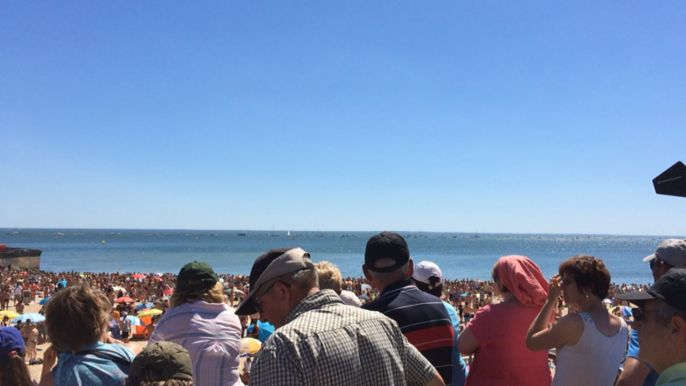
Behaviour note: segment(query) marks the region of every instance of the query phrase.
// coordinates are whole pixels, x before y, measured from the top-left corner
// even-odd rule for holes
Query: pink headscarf
[[[545,303],[548,295],[548,283],[538,266],[527,257],[518,255],[510,255],[502,257],[498,260],[497,272],[499,281],[511,292],[512,292],[519,302],[528,307],[540,307]]]

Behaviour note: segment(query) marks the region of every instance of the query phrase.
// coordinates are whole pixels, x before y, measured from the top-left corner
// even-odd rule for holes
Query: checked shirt
[[[255,358],[250,376],[250,385],[343,385],[425,385],[434,378],[436,371],[418,350],[406,340],[395,321],[379,313],[345,305],[333,290],[322,290],[303,299],[288,316],[285,326],[281,327],[265,342]]]

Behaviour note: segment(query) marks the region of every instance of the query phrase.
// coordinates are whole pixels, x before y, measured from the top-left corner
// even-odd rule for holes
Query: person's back
[[[188,349],[193,359],[193,370],[195,381],[198,385],[212,384],[218,380],[223,380],[228,384],[238,383],[238,369],[239,359],[238,354],[240,343],[241,328],[237,317],[228,305],[220,303],[210,303],[202,301],[192,303],[188,303],[177,306],[167,311],[158,323],[150,339],[150,343],[161,341],[168,341],[176,343]]]
[[[605,323],[607,328],[600,328],[587,311],[578,314],[584,325],[584,330],[578,342],[574,345],[564,346],[558,349],[556,374],[552,386],[566,386],[595,384],[600,385],[612,385],[617,375],[617,365],[621,360],[626,350],[628,329],[624,320],[613,315],[608,315],[615,320],[613,324]],[[610,331],[610,327],[614,327],[614,331]]]
[[[441,299],[421,291],[408,279],[386,287],[380,297],[373,301],[362,306],[363,309],[381,312],[386,316],[396,321],[405,337],[426,357],[439,372],[447,385],[452,384],[452,355],[454,340],[454,333],[450,318]]]
[[[239,385],[240,381],[238,372],[241,331],[241,325],[233,309],[224,303],[223,285],[219,282],[212,268],[208,264],[196,261],[185,265],[179,272],[176,288],[171,302],[172,306],[160,319],[150,339],[149,344],[161,341],[169,341],[179,344],[189,351],[192,359],[194,380],[197,385]]]
[[[333,290],[323,290],[305,299],[309,304],[299,306],[293,311],[294,317],[275,332],[263,346],[254,363],[250,382],[258,385],[279,384],[292,384],[317,385],[388,385],[425,384],[431,381],[434,371],[425,359],[426,368],[412,368],[412,364],[416,362],[407,359],[413,354],[404,349],[402,333],[394,326],[395,322],[379,313],[345,305]],[[278,369],[287,369],[293,373],[257,371],[265,363],[287,362]]]
[[[514,303],[500,303],[486,306],[480,309],[467,327],[479,342],[480,346],[472,364],[467,379],[467,385],[502,385],[506,384],[527,385],[551,385],[551,375],[547,365],[548,352],[543,351],[535,352],[526,348],[524,339],[531,323],[538,314],[539,308],[529,307]],[[499,364],[491,369],[493,363]]]

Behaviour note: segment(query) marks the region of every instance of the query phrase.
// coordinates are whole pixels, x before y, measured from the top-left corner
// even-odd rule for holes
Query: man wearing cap
[[[659,374],[640,358],[640,348],[637,328],[632,328],[628,350],[623,372],[620,375],[617,382],[617,386],[651,386],[655,385]],[[679,239],[665,239],[657,248],[656,252],[644,258],[642,262],[649,262],[651,271],[655,282],[668,271],[673,267],[682,268],[686,268],[686,241]]]
[[[240,343],[242,329],[238,318],[231,307],[224,303],[226,299],[223,292],[223,288],[211,266],[206,263],[194,261],[185,265],[179,272],[175,289],[170,301],[171,308],[161,317],[150,339],[150,344],[161,341],[169,341],[179,344],[189,351],[192,359],[194,379],[196,385],[241,385],[238,372]]]
[[[440,299],[443,291],[442,272],[440,268],[434,263],[429,261],[423,261],[414,266],[414,270],[412,278],[417,288]],[[459,320],[457,312],[454,307],[447,302],[443,301],[444,306],[449,315],[455,336],[453,344],[452,359],[453,368],[452,377],[453,385],[457,385],[464,386],[466,379],[466,365],[458,349],[457,340],[459,336]]]
[[[250,386],[271,385],[444,385],[443,381],[436,370],[403,336],[395,322],[379,313],[366,311],[356,307],[346,306],[335,292],[329,289],[319,290],[316,271],[308,253],[299,248],[269,250],[257,258],[252,268],[250,276],[250,292],[240,304],[236,312],[240,315],[249,315],[257,312],[275,326],[276,330],[261,347],[252,365],[250,376]]]
[[[634,323],[637,327],[640,347],[640,358],[650,364],[660,375],[655,385],[686,385],[686,295],[686,269],[680,268],[672,268],[659,279],[655,283],[648,291],[627,293],[616,295],[618,299],[630,301],[640,307],[633,309]]]
[[[381,295],[374,301],[363,305],[362,308],[380,312],[396,321],[407,339],[431,362],[448,385],[452,384],[454,333],[450,318],[441,300],[418,289],[412,281],[413,264],[406,241],[397,233],[383,232],[370,238],[365,249],[365,263],[362,268],[366,278],[378,289]]]

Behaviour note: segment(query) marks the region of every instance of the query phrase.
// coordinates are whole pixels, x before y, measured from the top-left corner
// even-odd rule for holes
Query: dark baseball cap
[[[686,269],[682,268],[671,268],[650,287],[647,291],[643,291],[624,293],[616,295],[615,298],[622,300],[627,300],[635,303],[653,299],[661,300],[680,311],[686,313],[686,286]]]
[[[178,275],[176,285],[176,289],[183,290],[202,290],[210,288],[216,284],[217,280],[216,274],[210,265],[204,262],[193,261],[183,266]]]
[[[253,304],[253,298],[259,293],[264,284],[273,279],[282,275],[299,271],[305,269],[315,269],[310,259],[310,254],[300,248],[283,248],[281,249],[274,249],[264,253],[256,259],[251,270],[249,285],[250,291],[246,297],[241,302],[235,312],[238,315],[249,315],[257,312]]]
[[[396,233],[385,231],[370,238],[367,243],[365,253],[365,265],[369,270],[380,273],[386,273],[391,272],[407,263],[410,257],[409,250],[406,242],[403,237]],[[393,259],[395,263],[391,266],[379,268],[375,265],[378,261],[385,258]]]
[[[175,343],[166,341],[150,344],[139,354],[134,359],[131,365],[129,375],[132,378],[140,378],[146,380],[155,382],[176,379],[189,381],[193,380],[192,373],[192,362],[188,351],[183,347]]]

